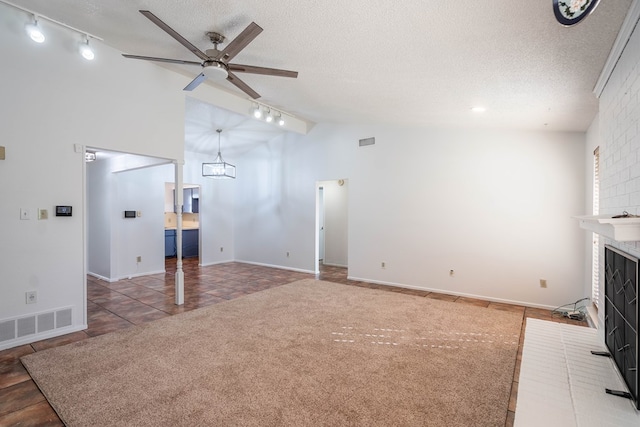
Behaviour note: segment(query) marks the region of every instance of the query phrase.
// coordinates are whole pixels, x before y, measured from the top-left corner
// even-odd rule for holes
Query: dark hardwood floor
[[[548,310],[530,308],[438,293],[406,289],[348,280],[346,268],[322,266],[319,276],[285,270],[239,263],[229,263],[206,267],[198,267],[198,259],[184,259],[185,285],[185,304],[179,307],[174,304],[174,287],[175,259],[167,259],[165,274],[151,275],[110,283],[89,276],[87,285],[88,297],[88,329],[66,335],[0,351],[0,426],[59,426],[63,425],[20,362],[20,357],[35,352],[89,338],[198,308],[215,304],[292,282],[300,279],[313,278],[356,286],[371,288],[483,307],[492,310],[505,310],[523,313],[523,324],[506,425],[511,426],[514,420],[520,363],[526,318],[534,318],[586,326],[586,322],[575,321],[555,316]]]

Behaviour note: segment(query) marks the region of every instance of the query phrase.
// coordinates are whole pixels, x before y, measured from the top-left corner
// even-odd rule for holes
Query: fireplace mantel
[[[621,242],[640,241],[640,217],[632,217],[612,218],[611,215],[595,215],[590,216],[577,216],[581,228],[591,231],[604,236],[610,239]]]

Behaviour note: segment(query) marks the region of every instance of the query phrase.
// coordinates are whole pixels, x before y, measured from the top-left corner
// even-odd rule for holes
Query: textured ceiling
[[[194,55],[139,13],[138,9],[148,9],[202,50],[212,47],[205,35],[206,31],[219,31],[232,40],[253,20],[265,29],[232,62],[299,71],[298,79],[245,74],[238,75],[262,96],[261,101],[314,122],[371,123],[435,126],[478,126],[575,131],[585,131],[597,110],[597,101],[592,91],[632,0],[602,0],[593,14],[572,28],[563,27],[555,21],[551,0],[515,1],[511,0],[410,1],[384,0],[283,0],[275,2],[251,0],[13,0],[14,3],[103,38],[105,43],[125,53],[191,60],[198,60]],[[470,107],[483,104],[488,110],[483,114],[471,114]],[[222,86],[243,96],[233,85],[223,81]],[[199,67],[180,69],[195,76]]]

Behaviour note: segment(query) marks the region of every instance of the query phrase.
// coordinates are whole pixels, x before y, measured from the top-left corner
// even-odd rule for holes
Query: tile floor
[[[168,259],[166,267],[166,273],[135,278],[111,283],[88,277],[88,329],[66,335],[0,351],[0,426],[59,426],[63,425],[20,362],[20,357],[27,354],[85,339],[201,307],[207,306],[302,279],[313,278],[351,285],[378,289],[484,307],[488,309],[515,311],[523,314],[522,331],[506,425],[512,427],[514,420],[526,317],[586,326],[586,322],[580,322],[553,316],[550,311],[431,292],[398,288],[349,280],[346,269],[335,267],[323,267],[320,274],[315,276],[304,273],[239,263],[229,263],[199,268],[197,259],[185,259],[183,267],[185,274],[185,305],[179,306],[174,305],[174,285],[175,259]]]

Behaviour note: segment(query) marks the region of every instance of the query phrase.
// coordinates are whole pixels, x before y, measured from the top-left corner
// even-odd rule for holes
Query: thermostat
[[[56,216],[72,216],[72,206],[56,206]]]

